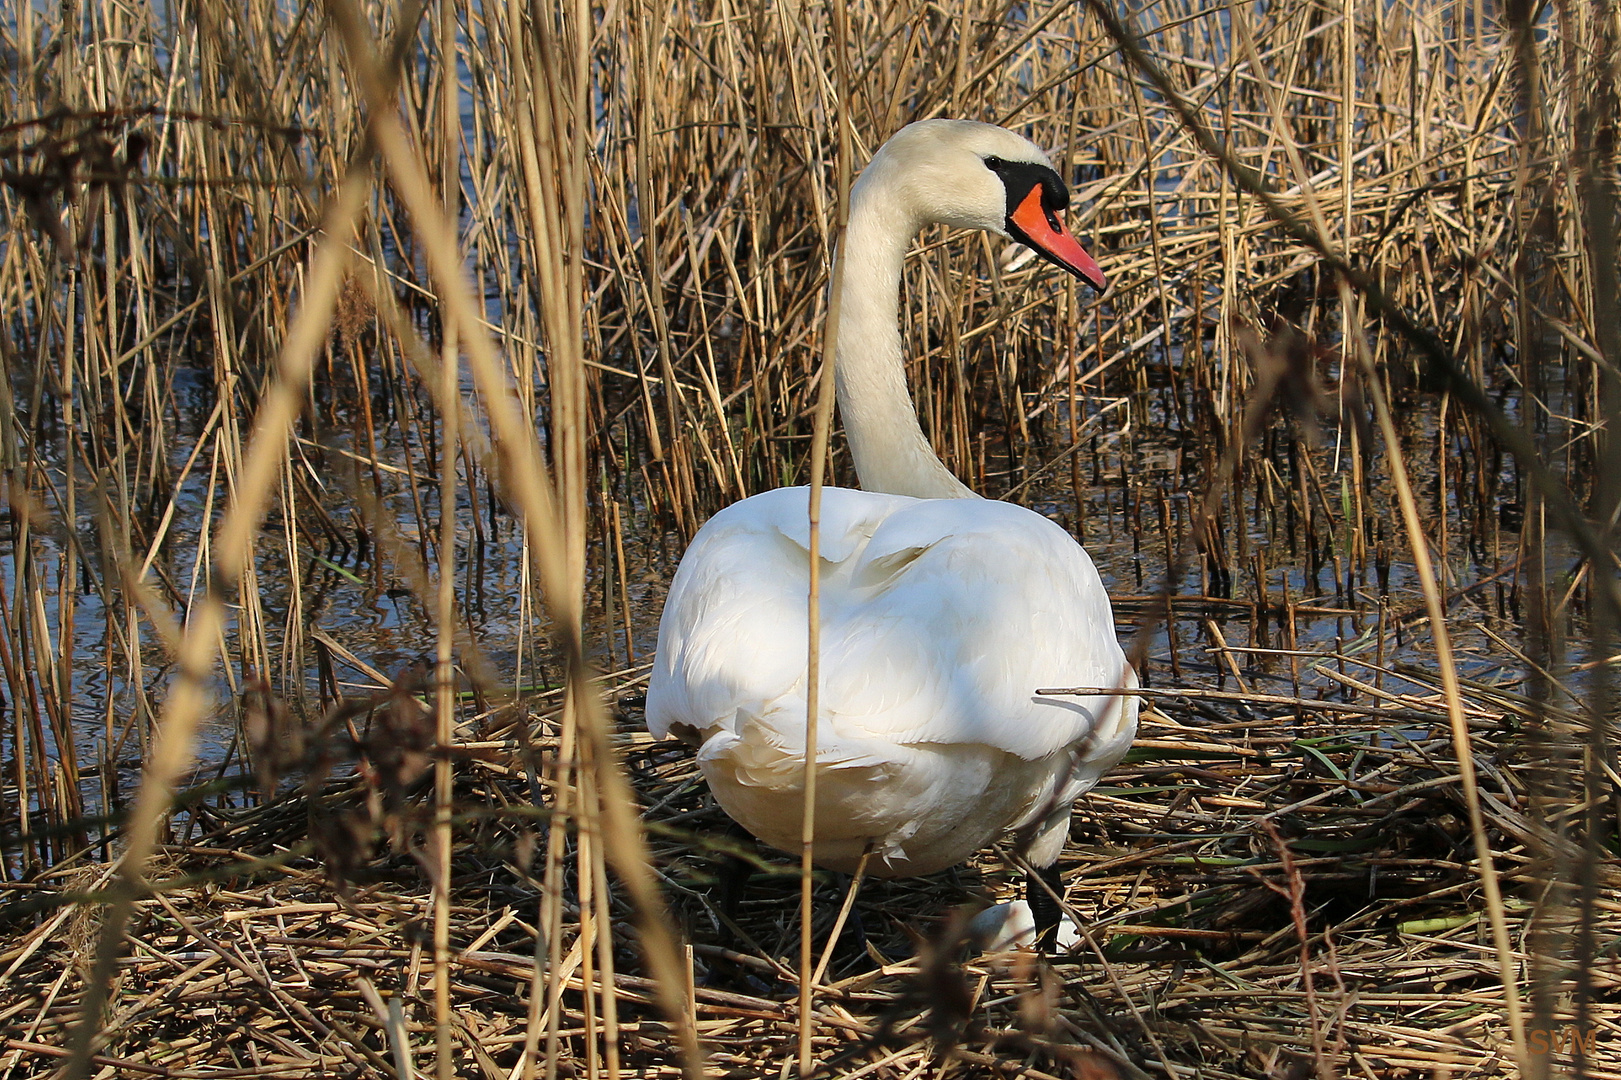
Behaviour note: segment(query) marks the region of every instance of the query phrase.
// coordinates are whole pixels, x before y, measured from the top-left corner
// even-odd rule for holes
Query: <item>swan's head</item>
[[[853,197],[882,186],[890,212],[911,215],[910,228],[933,222],[991,232],[1024,243],[1050,262],[1087,281],[1101,293],[1108,286],[1100,267],[1067,230],[1058,215],[1069,206],[1068,188],[1045,154],[1032,142],[1005,128],[971,121],[938,119],[917,122],[904,127],[882,146],[858,180]]]

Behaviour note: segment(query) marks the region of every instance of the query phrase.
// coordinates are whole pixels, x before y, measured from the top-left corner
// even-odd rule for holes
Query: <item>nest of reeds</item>
[[[1288,672],[1251,656],[1230,665],[1227,683],[1151,691],[1137,747],[1080,806],[1059,867],[1080,938],[1054,954],[975,952],[963,938],[964,913],[1014,894],[1017,874],[1000,848],[948,875],[862,884],[853,907],[865,936],[858,953],[836,952],[816,996],[813,1037],[819,1074],[1127,1077],[1189,1073],[1218,1077],[1514,1075],[1501,987],[1443,694],[1421,672],[1384,670],[1362,657],[1326,651],[1300,661],[1322,693],[1302,696],[1262,689]],[[246,811],[198,810],[151,865],[157,891],[136,899],[116,968],[117,1008],[102,1024],[91,1059],[99,1076],[403,1075],[433,1022],[432,786],[423,781],[428,759],[400,768],[398,702],[348,708],[360,767],[329,750],[323,772]],[[459,1076],[509,1077],[527,1053],[548,1074],[676,1075],[669,1018],[659,1014],[624,893],[611,873],[577,878],[600,818],[558,814],[555,780],[564,764],[558,718],[511,706],[468,719],[453,753],[456,827],[448,901],[454,916],[447,971]],[[616,741],[642,807],[671,916],[689,945],[691,1018],[718,1075],[775,1075],[796,1049],[797,866],[737,835],[706,791],[687,747],[650,740],[633,711],[620,713]],[[111,867],[63,865],[11,893],[1,961],[10,994],[4,1017],[12,1076],[51,1076],[70,1043],[96,947],[95,907],[74,902],[108,889]],[[1538,852],[1559,848],[1539,799],[1537,714],[1510,684],[1479,683],[1464,698],[1489,838],[1504,887],[1536,892],[1552,880]],[[1621,1020],[1621,960],[1610,950],[1587,974],[1605,1004],[1588,1012],[1600,1031]],[[741,905],[720,910],[721,864],[740,856],[756,864]],[[818,933],[824,937],[849,883],[830,878],[818,888]],[[1616,940],[1617,906],[1603,903],[1592,932]],[[1527,905],[1511,902],[1507,918],[1524,927]],[[1607,865],[1599,888],[1614,891],[1621,877]],[[634,703],[634,682],[612,688]]]

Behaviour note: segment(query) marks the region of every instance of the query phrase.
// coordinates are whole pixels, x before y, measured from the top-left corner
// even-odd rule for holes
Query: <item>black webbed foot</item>
[[[748,894],[757,862],[744,853],[755,841],[734,823],[725,836],[737,845],[737,851],[720,854],[715,864],[715,885],[707,905],[716,925],[715,945],[701,950],[708,960],[708,972],[699,980],[702,985],[759,994],[770,989],[757,972],[749,969],[748,962],[756,959],[750,954],[758,951],[758,946],[740,926],[742,903]]]
[[[1026,898],[1034,919],[1036,936],[1035,943],[1037,950],[1048,955],[1055,950],[1058,929],[1063,917],[1063,911],[1055,896],[1063,897],[1064,889],[1058,867],[1056,863],[1046,867],[1032,868],[1026,879]]]
[[[847,977],[872,970],[875,966],[868,949],[867,933],[859,908],[853,904],[836,941],[828,967],[830,974],[840,977]],[[841,908],[850,885],[850,875],[836,874],[835,879],[836,891],[830,906],[835,914]]]

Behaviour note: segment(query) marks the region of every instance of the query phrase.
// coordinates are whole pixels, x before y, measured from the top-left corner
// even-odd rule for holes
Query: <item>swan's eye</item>
[[[983,160],[986,167],[994,171],[1006,164],[1002,159],[993,155],[984,158]]]

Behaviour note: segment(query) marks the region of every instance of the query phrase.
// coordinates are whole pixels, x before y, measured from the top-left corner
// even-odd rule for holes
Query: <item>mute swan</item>
[[[851,190],[836,358],[837,401],[863,490],[824,489],[821,528],[822,673],[814,859],[825,868],[849,872],[872,850],[868,873],[888,877],[928,874],[955,865],[1009,830],[1018,832],[1033,866],[1051,866],[1066,840],[1072,802],[1124,755],[1136,731],[1137,699],[1037,697],[1040,686],[1135,687],[1137,680],[1116,639],[1109,597],[1089,557],[1063,528],[1027,508],[978,497],[951,474],[928,445],[907,390],[897,312],[903,258],[921,227],[937,222],[1010,236],[1102,291],[1105,276],[1058,220],[1069,192],[1036,145],[1005,129],[968,121],[932,120],[908,125],[882,146]],[[677,569],[664,610],[645,711],[653,735],[674,734],[698,745],[698,763],[720,805],[756,838],[788,852],[800,850],[804,756],[809,532],[806,487],[760,493],[722,510],[701,528]]]

